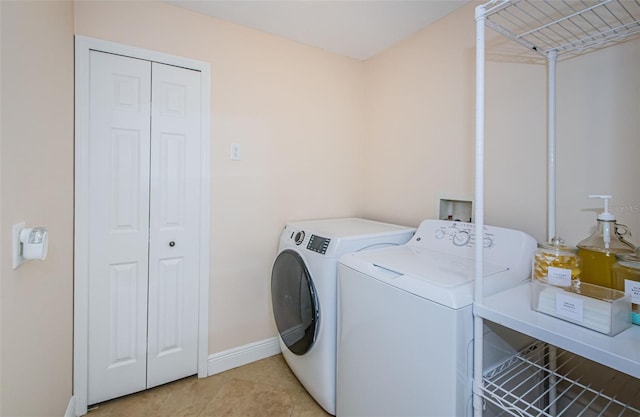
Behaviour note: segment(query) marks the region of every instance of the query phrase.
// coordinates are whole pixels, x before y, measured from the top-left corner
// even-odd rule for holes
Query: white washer
[[[291,369],[314,399],[330,414],[335,414],[336,353],[336,269],[338,258],[344,254],[368,249],[405,244],[412,236],[416,229],[407,227],[355,218],[302,221],[287,224],[281,236],[278,254],[273,266],[271,288],[272,305],[283,356]]]
[[[401,246],[345,255],[339,260],[338,268],[337,416],[361,417],[384,416],[459,417],[471,414],[473,346],[472,307],[475,245],[477,241],[474,224],[439,220],[424,220],[411,241]],[[485,287],[487,295],[518,284],[529,278],[532,258],[537,242],[524,232],[487,226],[481,241],[485,247]],[[514,342],[513,350],[517,349],[524,341]]]

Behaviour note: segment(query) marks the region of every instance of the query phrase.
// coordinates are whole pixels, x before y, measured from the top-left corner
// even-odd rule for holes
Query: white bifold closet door
[[[197,373],[199,266],[200,148],[200,72],[148,61],[95,51],[90,52],[89,195],[89,353],[88,403],[93,404],[165,383]]]

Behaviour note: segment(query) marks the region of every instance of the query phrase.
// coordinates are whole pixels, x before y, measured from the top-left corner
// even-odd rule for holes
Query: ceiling
[[[169,3],[189,10],[246,26],[359,60],[365,60],[409,36],[467,3],[471,0],[164,0]]]

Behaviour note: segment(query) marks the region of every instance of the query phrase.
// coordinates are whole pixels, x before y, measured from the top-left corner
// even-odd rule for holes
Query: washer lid
[[[407,292],[454,309],[462,308],[472,304],[475,265],[474,259],[422,248],[411,245],[400,246],[349,254],[342,257],[340,263],[348,267]],[[485,294],[491,294],[508,288],[528,279],[505,266],[485,262]],[[339,279],[348,279],[348,276],[339,276]]]
[[[363,254],[363,258],[368,260],[376,266],[392,271],[401,275],[410,275],[417,279],[424,280],[446,288],[453,287],[467,283],[474,279],[475,265],[474,259],[426,249],[409,245],[404,245],[376,252]],[[508,267],[484,262],[484,277],[490,276],[508,270]]]

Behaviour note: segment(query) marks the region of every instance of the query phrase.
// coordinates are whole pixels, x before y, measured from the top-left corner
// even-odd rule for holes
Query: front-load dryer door
[[[309,350],[315,341],[319,322],[319,313],[318,302],[313,282],[304,261],[299,254],[292,250],[284,250],[278,256],[275,261],[272,272],[271,289],[272,305],[276,323],[281,339],[291,352],[298,355],[303,355]]]

